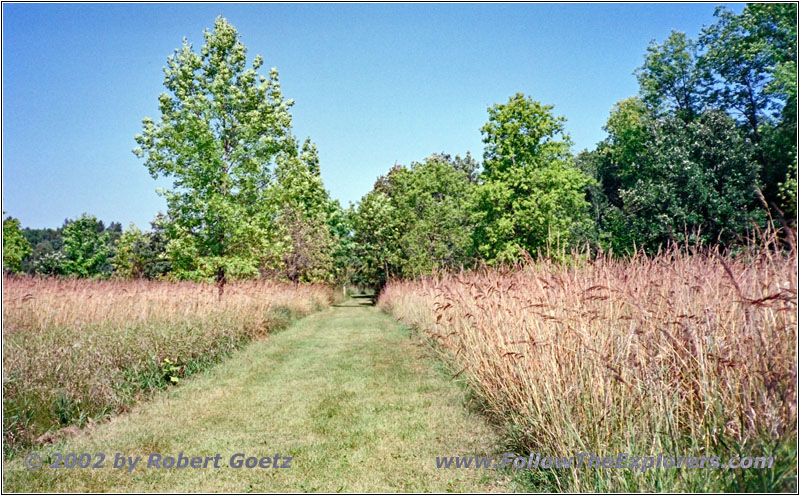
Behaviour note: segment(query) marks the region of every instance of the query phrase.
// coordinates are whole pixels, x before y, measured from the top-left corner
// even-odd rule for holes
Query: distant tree
[[[379,180],[374,188],[361,199],[356,214],[352,216],[352,221],[357,254],[358,265],[356,277],[358,281],[380,289],[388,281],[391,276],[399,273],[402,262],[402,255],[399,249],[399,241],[404,227],[398,218],[389,196],[381,189]]]
[[[571,142],[564,130],[565,118],[552,115],[552,106],[543,105],[517,92],[507,103],[495,105],[489,109],[489,121],[482,129],[485,144],[482,183],[477,190],[475,245],[478,253],[490,262],[516,260],[524,250],[533,254],[550,243],[567,247],[582,237],[590,227],[585,188],[590,179],[574,166],[570,152]]]
[[[434,160],[450,164],[456,171],[463,172],[469,181],[473,183],[477,182],[480,171],[480,165],[471,155],[469,151],[467,151],[464,158],[461,158],[458,154],[453,158],[450,154],[444,153],[435,153],[428,157],[426,161],[432,161]]]
[[[116,243],[116,251],[112,265],[115,276],[135,279],[144,277],[146,258],[143,252],[148,244],[148,240],[146,234],[142,233],[132,222],[128,229],[124,231]]]
[[[353,237],[358,281],[379,288],[391,277],[409,278],[444,270],[451,270],[471,263],[472,249],[472,203],[475,185],[471,176],[474,172],[474,160],[466,166],[460,157],[453,159],[447,153],[431,154],[424,162],[414,162],[408,167],[396,165],[387,174],[377,180],[372,191],[363,198],[356,211],[352,213]]]
[[[68,223],[63,229],[63,263],[60,269],[63,274],[84,277],[96,276],[110,273],[110,260],[113,252],[109,242],[110,234],[106,232],[102,222],[97,220],[94,216],[84,214],[74,221]]]
[[[720,111],[706,110],[688,122],[676,116],[655,117],[634,99],[622,101],[615,106],[605,128],[609,136],[598,145],[596,152],[581,157],[582,169],[593,172],[602,189],[601,199],[592,202],[599,206],[597,222],[603,239],[618,252],[631,250],[634,245],[652,250],[672,241],[731,242],[748,230],[750,220],[760,219],[754,208],[755,188],[758,178],[758,165],[750,154],[748,140],[740,134],[732,118]]]
[[[31,246],[22,234],[20,227],[20,220],[8,216],[3,221],[3,267],[4,271],[13,272],[18,272],[21,270],[22,262],[31,252]]]
[[[703,103],[700,71],[697,66],[697,48],[695,42],[682,33],[673,31],[661,45],[652,40],[648,47],[644,63],[636,72],[640,87],[643,102],[656,112],[660,114],[673,112],[681,118],[689,119],[702,110]]]
[[[213,31],[204,31],[205,43],[198,55],[187,42],[168,59],[164,83],[168,92],[159,96],[161,118],[158,124],[148,118],[143,120],[143,133],[136,136],[136,155],[144,158],[153,178],[162,175],[174,178],[174,188],[165,193],[171,222],[169,252],[177,276],[202,279],[213,278],[218,284],[221,298],[225,282],[230,278],[255,276],[262,261],[274,255],[276,249],[274,223],[278,213],[275,204],[269,201],[271,166],[279,155],[293,153],[294,144],[291,135],[290,99],[285,101],[280,91],[277,69],[272,68],[267,78],[256,71],[264,64],[261,56],[256,56],[250,69],[246,68],[246,47],[240,42],[237,30],[223,18],[217,17]]]
[[[307,138],[297,153],[281,157],[276,167],[276,180],[273,187],[273,201],[282,207],[277,219],[278,227],[285,238],[281,252],[281,276],[295,282],[325,281],[332,282],[336,277],[334,258],[338,237],[334,224],[341,211],[339,203],[331,199],[323,184],[320,171],[317,147]]]
[[[470,255],[473,229],[471,214],[474,187],[469,175],[474,171],[467,172],[447,155],[434,154],[421,163],[412,163],[410,167],[398,170],[388,178],[392,184],[390,200],[396,221],[402,226],[396,249],[401,262],[393,275],[408,278],[432,273],[436,270],[457,268],[466,264]]]
[[[65,270],[66,259],[62,251],[58,250],[52,250],[48,251],[44,251],[33,263],[33,273],[50,276],[59,275],[63,275]]]
[[[168,219],[160,213],[151,223],[152,231],[141,232],[133,223],[118,239],[115,244],[116,251],[113,261],[114,274],[119,277],[135,279],[137,278],[156,279],[166,276],[171,268],[166,251],[167,240],[165,235],[165,231]]]
[[[471,215],[474,187],[470,176],[476,171],[464,169],[458,159],[453,161],[446,155],[432,155],[421,163],[414,163],[393,177],[394,186],[391,201],[398,219],[404,227],[399,242],[403,260],[399,276],[412,277],[432,273],[436,270],[455,269],[468,263],[471,252],[472,235],[474,228]]]
[[[465,173],[469,181],[474,183],[478,180],[481,168],[481,164],[472,157],[469,151],[467,151],[464,158],[462,158],[457,154],[453,160],[454,169]]]
[[[336,282],[343,285],[352,284],[358,284],[365,285],[362,281],[358,280],[358,272],[359,264],[357,246],[355,239],[354,224],[354,219],[356,215],[355,206],[351,203],[346,209],[340,207],[331,221],[332,230],[337,241],[333,254]]]
[[[118,239],[119,239],[123,232],[121,223],[117,222],[112,222],[103,230],[109,234],[109,244],[114,245]]]
[[[48,243],[52,250],[59,250],[62,245],[62,228],[58,228],[54,229],[50,228],[40,229],[35,229],[26,227],[22,231],[23,235],[32,247],[35,247],[41,243]],[[66,225],[70,220],[65,220],[64,225]]]

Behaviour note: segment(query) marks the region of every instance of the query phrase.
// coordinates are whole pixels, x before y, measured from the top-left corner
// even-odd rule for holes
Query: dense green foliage
[[[80,277],[102,277],[112,274],[111,260],[115,252],[115,244],[122,234],[122,229],[120,223],[112,222],[107,226],[101,221],[85,213],[76,220],[66,219],[61,227],[54,229],[39,229],[25,228],[21,230],[21,234],[31,248],[20,264],[12,269],[13,272],[35,273],[45,275],[68,275]]]
[[[31,248],[29,243],[22,234],[19,220],[11,217],[8,217],[3,220],[3,234],[2,238],[3,246],[3,270],[8,271],[15,272],[20,270],[22,262],[31,252]]]
[[[80,277],[88,277],[110,271],[110,260],[112,253],[110,233],[104,230],[103,223],[91,215],[83,214],[80,218],[65,225],[62,232],[63,242],[62,252],[64,257],[60,270],[67,275],[74,275]]]
[[[518,93],[506,103],[489,108],[489,121],[482,129],[486,146],[484,154],[484,166],[475,207],[476,230],[475,243],[478,254],[488,261],[513,261],[526,252],[534,253],[546,247],[552,242],[568,245],[581,239],[581,234],[589,228],[584,189],[590,180],[570,161],[571,142],[564,129],[565,118],[552,116],[552,107],[540,104]]]
[[[116,253],[112,263],[116,275],[126,278],[138,278],[155,279],[166,276],[171,271],[171,265],[166,253],[166,248],[168,241],[166,236],[167,218],[161,214],[151,223],[152,231],[142,232],[133,224],[121,235],[116,245]]]
[[[357,212],[352,213],[358,282],[382,285],[392,276],[411,277],[446,268],[456,268],[465,263],[470,254],[472,226],[470,204],[475,187],[469,168],[463,167],[464,160],[459,157],[452,159],[447,155],[434,154],[421,163],[413,163],[409,168],[398,166],[377,181],[373,190],[362,199]]]
[[[359,275],[379,286],[392,277],[410,277],[453,266],[513,261],[540,253],[557,256],[570,248],[588,247],[624,254],[639,249],[656,251],[671,243],[728,244],[740,242],[755,228],[762,228],[769,216],[796,224],[796,4],[749,4],[741,14],[718,8],[716,22],[705,28],[697,41],[675,31],[660,43],[653,41],[646,51],[643,64],[636,72],[641,94],[615,104],[604,128],[609,135],[594,149],[573,156],[564,118],[555,116],[553,108],[518,93],[506,103],[489,107],[488,123],[481,129],[485,143],[483,171],[457,193],[463,212],[439,212],[444,206],[457,204],[442,194],[432,202],[404,203],[403,178],[408,174],[430,191],[435,191],[416,170],[397,166],[365,196],[353,217],[356,244],[362,254]],[[471,236],[473,242],[452,247],[447,255],[420,257],[428,240],[413,233],[436,233],[439,238]],[[439,231],[430,230],[428,217],[442,220]],[[471,225],[443,221],[469,217]]]
[[[673,32],[663,44],[651,43],[643,66],[638,70],[642,99],[657,116],[674,115],[690,122],[706,109],[716,109],[726,112],[738,122],[738,133],[750,141],[746,151],[759,167],[758,185],[769,205],[791,217],[795,216],[796,172],[797,149],[796,108],[797,6],[793,4],[748,4],[740,15],[720,7],[716,12],[717,22],[705,28],[696,41],[688,39],[685,34]]]
[[[723,112],[710,110],[697,114],[688,121],[676,116],[654,117],[638,99],[631,99],[619,103],[613,110],[606,127],[609,136],[595,151],[582,154],[577,158],[580,166],[598,180],[600,188],[591,190],[596,224],[602,242],[618,251],[627,251],[636,246],[654,249],[666,243],[677,241],[728,242],[743,234],[752,219],[762,221],[760,211],[755,210],[755,187],[758,177],[758,165],[749,153],[749,142],[739,133],[733,120]]]
[[[187,41],[168,60],[164,82],[167,92],[159,96],[161,117],[158,123],[148,118],[143,119],[143,133],[136,136],[136,155],[143,158],[153,177],[163,175],[174,178],[174,188],[164,193],[172,221],[167,249],[173,264],[173,269],[179,276],[200,279],[214,277],[222,286],[227,278],[250,277],[258,274],[259,264],[273,256],[276,249],[273,221],[275,214],[270,201],[270,165],[279,155],[291,152],[289,102],[280,93],[277,70],[271,70],[268,77],[257,74],[264,60],[258,55],[248,70],[246,63],[246,50],[233,27],[220,17],[215,22],[214,30],[205,32],[205,43],[198,55]]]
[[[608,136],[593,149],[574,154],[565,119],[550,106],[521,93],[488,108],[482,163],[467,153],[463,158],[440,153],[409,165],[395,165],[357,205],[345,210],[323,188],[318,148],[307,137],[302,143],[292,134],[291,101],[281,94],[276,68],[261,76],[262,57],[256,56],[248,66],[247,51],[234,27],[219,16],[198,54],[187,41],[168,59],[158,121],[146,118],[135,150],[154,177],[167,176],[175,181],[166,193],[168,212],[156,218],[150,231],[126,230],[84,217],[54,230],[21,230],[30,247],[18,242],[19,225],[4,221],[4,269],[45,274],[215,280],[221,285],[233,278],[272,277],[296,282],[317,281],[381,286],[392,277],[409,278],[461,267],[519,261],[538,256],[561,257],[573,249],[629,254],[640,248],[652,253],[671,243],[735,245],[769,222],[796,224],[797,179],[797,29],[795,4],[748,4],[739,15],[721,7],[695,41],[679,31],[646,47],[642,66],[635,71],[641,91],[613,106],[604,129]]]

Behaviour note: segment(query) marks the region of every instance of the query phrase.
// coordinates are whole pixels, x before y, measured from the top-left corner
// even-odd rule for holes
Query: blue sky
[[[157,95],[162,92],[164,62],[185,36],[199,52],[204,28],[211,27],[216,14],[223,14],[238,30],[251,58],[261,53],[267,67],[278,67],[283,95],[296,101],[293,113],[294,132],[301,139],[309,135],[319,147],[323,179],[332,196],[346,205],[359,200],[394,163],[407,164],[436,152],[482,157],[481,126],[486,122],[487,108],[520,91],[555,107],[555,113],[565,116],[575,151],[592,147],[605,136],[602,127],[614,102],[638,93],[634,70],[640,65],[650,39],[662,40],[674,29],[693,35],[713,21],[714,4],[299,4],[75,4],[3,4],[3,89],[2,128],[3,209],[29,227],[56,227],[86,211],[104,220],[145,226],[166,203],[154,191],[171,183],[152,180],[142,162],[131,153],[143,116],[157,118]]]

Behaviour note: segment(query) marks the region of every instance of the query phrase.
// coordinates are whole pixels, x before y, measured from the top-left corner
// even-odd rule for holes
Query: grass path
[[[480,416],[467,411],[463,391],[443,374],[392,318],[354,299],[306,318],[265,340],[254,343],[201,376],[195,377],[93,431],[38,451],[44,458],[53,453],[106,453],[105,468],[25,470],[20,457],[5,463],[4,487],[5,491],[107,492],[157,491],[260,492],[404,492],[489,491],[505,489],[494,470],[443,470],[435,467],[435,456],[484,455],[496,452],[496,437]],[[176,457],[180,451],[189,457],[222,455],[220,468],[162,470],[144,467],[151,452]],[[229,457],[237,452],[252,456],[292,456],[291,469],[235,469],[228,466]],[[110,468],[115,453],[142,458],[131,473]]]

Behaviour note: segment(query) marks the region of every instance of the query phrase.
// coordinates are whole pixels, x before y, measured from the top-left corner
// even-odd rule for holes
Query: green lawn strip
[[[106,453],[105,468],[25,470],[22,456],[5,463],[4,487],[5,491],[133,492],[137,491],[314,492],[405,492],[492,491],[506,487],[495,470],[436,469],[435,456],[490,456],[497,453],[497,437],[481,416],[470,412],[465,406],[464,391],[442,374],[392,318],[353,299],[342,305],[318,313],[294,323],[284,331],[265,340],[252,343],[223,362],[92,431],[38,451],[46,459],[54,453]],[[175,457],[181,452],[188,457],[222,455],[220,468],[167,470],[144,467],[151,452]],[[256,457],[292,456],[291,469],[235,469],[228,467],[229,457],[237,452]],[[115,453],[142,458],[132,473],[110,468]]]

